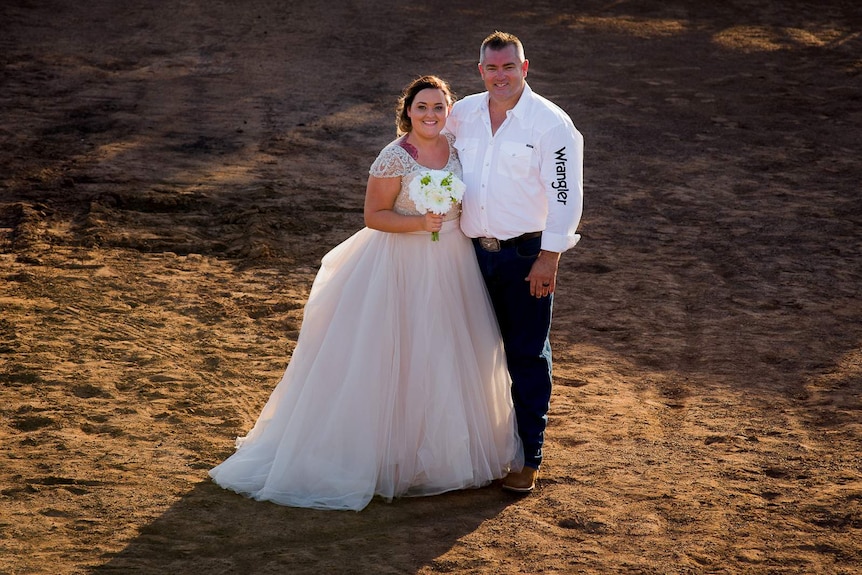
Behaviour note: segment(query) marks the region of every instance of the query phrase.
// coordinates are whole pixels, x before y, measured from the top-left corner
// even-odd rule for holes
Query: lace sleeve
[[[390,144],[383,149],[372,164],[369,170],[369,174],[375,177],[388,178],[404,176],[407,172],[408,164],[406,160],[407,154],[400,146]]]

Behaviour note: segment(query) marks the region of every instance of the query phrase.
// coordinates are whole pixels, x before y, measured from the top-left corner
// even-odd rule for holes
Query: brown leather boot
[[[502,488],[509,491],[520,493],[529,493],[535,488],[535,484],[538,476],[538,469],[525,466],[520,472],[511,472],[503,479]]]

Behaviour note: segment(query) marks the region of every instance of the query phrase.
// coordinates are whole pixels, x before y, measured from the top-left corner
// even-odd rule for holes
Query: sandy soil
[[[694,573],[851,574],[862,564],[862,211],[859,131],[862,124],[862,10],[855,1],[638,2],[517,0],[503,3],[369,2],[6,0],[0,14],[0,574],[521,573]],[[311,281],[323,253],[360,228],[366,168],[394,134],[392,106],[399,89],[417,74],[439,73],[462,95],[482,89],[475,68],[479,42],[496,27],[518,33],[526,43],[532,87],[566,108],[586,138],[586,204],[582,244],[563,258],[554,332],[556,378],[544,471],[536,493],[526,498],[507,497],[497,487],[372,505],[360,514],[292,509],[250,501],[211,485],[205,472],[232,452],[234,438],[247,432],[291,355]]]

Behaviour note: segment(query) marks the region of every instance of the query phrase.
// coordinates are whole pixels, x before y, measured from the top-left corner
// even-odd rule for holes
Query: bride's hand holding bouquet
[[[429,211],[423,215],[423,230],[430,232],[434,235],[439,234],[439,232],[442,228],[443,220],[443,215],[442,215]]]

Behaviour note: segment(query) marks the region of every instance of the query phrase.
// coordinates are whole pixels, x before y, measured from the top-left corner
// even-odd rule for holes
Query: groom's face
[[[493,99],[502,101],[517,100],[523,90],[529,64],[527,60],[521,60],[515,45],[509,45],[500,50],[485,49],[482,60],[479,64],[479,69],[486,88]]]

